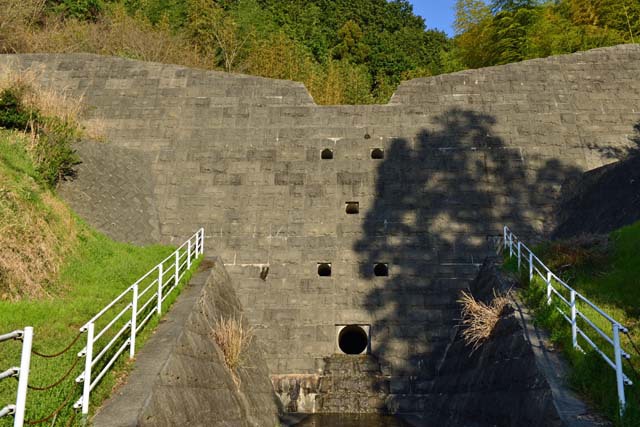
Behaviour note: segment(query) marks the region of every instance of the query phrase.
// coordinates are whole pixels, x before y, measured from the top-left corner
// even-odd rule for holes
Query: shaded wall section
[[[606,234],[640,220],[640,155],[636,154],[627,159],[586,172],[578,178],[565,183],[558,205],[555,218],[557,225],[553,233],[553,238],[569,238],[578,236],[582,234]]]
[[[504,308],[489,337],[476,349],[466,344],[460,328],[452,341],[434,382],[430,384],[429,394],[416,409],[422,410],[425,421],[430,425],[477,427],[484,426],[557,426],[584,427],[609,425],[592,413],[568,387],[564,373],[568,371],[559,354],[544,344],[548,339],[515,298]],[[478,300],[488,304],[495,298],[495,293],[503,294],[518,286],[518,281],[513,277],[505,277],[497,259],[488,258],[483,264],[478,275],[469,286],[470,293]],[[398,405],[412,403],[405,400],[397,400]]]
[[[42,82],[84,97],[91,107],[87,117],[106,123],[109,146],[134,153],[145,153],[150,162],[139,167],[153,187],[151,196],[141,187],[134,192],[157,208],[157,228],[162,242],[177,242],[204,225],[207,249],[220,255],[236,283],[238,294],[264,345],[271,374],[315,374],[323,371],[323,358],[338,351],[335,336],[341,324],[370,325],[371,352],[380,359],[383,374],[391,377],[392,392],[398,395],[423,393],[417,383],[431,380],[455,324],[455,300],[507,224],[526,240],[542,235],[562,182],[568,177],[615,160],[633,146],[634,126],[640,119],[640,45],[621,46],[404,82],[388,105],[346,106],[316,106],[302,84],[91,55],[32,55],[0,56],[0,63],[14,67],[39,69]],[[118,236],[123,222],[94,221],[93,210],[109,212],[109,198],[90,198],[98,201],[88,209],[83,198],[69,196],[72,206],[107,233]],[[78,176],[74,191],[94,194],[95,175],[88,171]],[[105,157],[100,169],[129,176]],[[331,263],[331,276],[318,276],[318,263]],[[375,264],[387,264],[388,276],[375,276]],[[346,202],[358,202],[358,214],[346,214]],[[332,151],[332,159],[320,158],[324,149]],[[143,221],[156,221],[152,216],[140,211]]]

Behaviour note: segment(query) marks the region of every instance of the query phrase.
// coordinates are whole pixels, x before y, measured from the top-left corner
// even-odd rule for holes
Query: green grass
[[[0,153],[3,153],[0,157],[0,166],[7,177],[10,180],[15,184],[22,183],[25,181],[30,181],[35,182],[40,180],[40,176],[36,171],[35,167],[29,158],[23,144],[17,143],[16,139],[25,137],[21,134],[8,131],[0,131]]]
[[[620,419],[618,412],[615,372],[582,338],[578,338],[579,345],[585,350],[586,354],[572,348],[570,326],[555,307],[563,308],[566,314],[570,310],[556,299],[550,307],[546,302],[546,284],[537,274],[530,283],[525,272],[521,280],[525,285],[521,293],[526,304],[534,310],[536,322],[549,331],[553,342],[561,349],[571,365],[570,384],[582,395],[619,426],[640,426],[640,379],[624,361],[624,371],[635,384],[625,388],[628,404],[625,416]],[[610,233],[610,244],[605,264],[595,267],[589,263],[568,268],[560,275],[568,284],[621,323],[629,328],[631,337],[636,343],[640,342],[640,222]],[[576,307],[604,331],[611,332],[611,324],[584,303],[578,303]],[[613,360],[611,346],[583,321],[578,324]],[[550,244],[543,244],[534,250],[547,265],[554,263],[554,252]],[[632,355],[631,364],[640,369],[640,356],[634,350],[626,336],[621,335],[622,347]],[[506,270],[517,271],[517,265],[514,258],[505,263]],[[569,300],[569,292],[561,292],[565,298]]]
[[[65,348],[79,334],[79,328],[113,299],[145,273],[174,251],[173,247],[158,245],[140,247],[116,242],[93,230],[68,211],[69,221],[73,221],[77,235],[72,248],[65,254],[63,264],[55,278],[47,287],[50,296],[46,298],[24,298],[18,301],[0,300],[0,334],[28,326],[34,326],[34,349],[46,354],[56,353]],[[52,384],[71,369],[69,376],[58,386],[46,391],[28,390],[26,420],[36,420],[48,415],[61,405],[65,408],[53,419],[44,424],[49,426],[80,425],[80,419],[70,407],[79,398],[81,385],[74,382],[83,368],[84,359],[76,356],[85,345],[86,333],[61,357],[49,359],[32,355],[29,385],[38,386]],[[25,199],[32,210],[39,212],[47,210],[47,204],[42,201],[42,195],[48,192],[45,187],[36,185],[40,178],[24,150],[15,141],[16,136],[0,130],[0,172],[11,178],[0,184],[10,187],[11,192],[25,187],[34,194]],[[131,367],[127,350],[115,365],[114,369],[103,378],[91,395],[91,409],[95,410],[121,380]],[[19,364],[21,343],[17,341],[0,343],[0,371]],[[14,401],[17,381],[12,378],[0,382],[0,407]],[[175,300],[183,283],[187,282],[198,266],[199,260],[187,271],[178,288],[163,302],[163,314]],[[144,329],[138,334],[136,348],[140,349],[158,323],[158,317],[154,315]],[[0,418],[0,426],[12,426],[13,417]],[[117,311],[113,310],[111,316],[95,325],[99,330]],[[113,329],[117,331],[128,318],[127,314]],[[110,335],[106,334],[99,342],[103,344],[109,341]],[[173,261],[168,260],[166,267]],[[51,216],[45,212],[44,217]]]

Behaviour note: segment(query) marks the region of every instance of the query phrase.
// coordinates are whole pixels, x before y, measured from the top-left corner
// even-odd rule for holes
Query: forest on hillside
[[[457,0],[456,5],[455,37],[449,38],[445,33],[428,28],[429,22],[414,14],[410,1],[404,0],[0,0],[0,53],[43,52],[87,52],[300,81],[304,83],[318,104],[347,104],[386,103],[402,80],[512,62],[622,43],[640,43],[640,0]]]

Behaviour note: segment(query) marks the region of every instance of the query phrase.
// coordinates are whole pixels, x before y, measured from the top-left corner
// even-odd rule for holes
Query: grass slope
[[[631,338],[636,343],[640,342],[640,221],[611,233],[605,248],[583,249],[573,241],[543,244],[534,250],[552,270],[558,271],[553,265],[563,266],[560,276],[571,286],[629,329]],[[570,379],[572,386],[615,422],[617,426],[640,426],[640,378],[627,362],[623,362],[625,372],[635,384],[625,388],[628,406],[625,416],[620,419],[618,412],[615,372],[579,336],[578,341],[586,354],[572,348],[570,326],[555,308],[560,307],[567,313],[567,306],[546,305],[546,285],[537,275],[530,284],[527,277],[521,278],[525,285],[522,294],[524,301],[534,310],[536,322],[551,332],[551,340],[563,351],[571,365]],[[602,330],[611,332],[611,325],[583,302],[577,307]],[[611,346],[600,337],[583,321],[578,321],[579,326],[612,358]],[[622,346],[631,356],[631,363],[636,369],[640,369],[640,355],[634,349],[627,336],[621,335]],[[514,257],[505,264],[506,269],[516,272],[517,266]],[[564,295],[568,300],[569,296],[565,291]]]
[[[16,132],[0,131],[0,246],[2,253],[0,257],[0,300],[41,297],[46,296],[50,291],[51,280],[57,274],[64,255],[73,252],[79,230],[78,224],[71,216],[66,206],[54,196],[52,192],[44,189],[40,177],[25,148],[28,142],[24,134]]]
[[[60,265],[43,288],[46,292],[35,295],[17,292],[22,299],[8,298],[10,287],[0,276],[0,284],[6,295],[0,299],[0,334],[27,326],[34,326],[34,349],[47,354],[57,353],[71,343],[78,333],[78,328],[143,274],[172,252],[174,248],[160,245],[141,247],[115,242],[93,230],[81,221],[50,191],[38,184],[39,178],[26,152],[17,141],[20,134],[0,130],[0,187],[7,193],[19,195],[19,202],[11,211],[5,210],[4,223],[9,211],[21,218],[29,217],[36,221],[26,225],[39,224],[52,231],[21,228],[30,234],[23,236],[28,240],[42,232],[51,234],[46,243],[60,247],[48,250],[59,251]],[[78,425],[80,420],[69,407],[80,396],[80,385],[75,384],[75,378],[80,374],[84,360],[76,356],[83,347],[87,335],[83,335],[62,357],[49,359],[32,355],[30,385],[39,386],[51,384],[68,372],[68,376],[57,386],[45,391],[28,390],[26,420],[37,420],[48,415],[62,405],[62,409],[57,417],[48,421],[45,425]],[[92,409],[96,408],[122,379],[130,364],[124,356],[114,370],[105,377],[92,394]],[[0,343],[0,371],[20,363],[20,342]],[[0,407],[14,401],[17,381],[11,379],[0,381]],[[154,316],[137,340],[137,348],[141,346],[158,322]],[[12,426],[12,417],[0,418],[0,426]],[[179,292],[174,292],[163,304],[168,307]],[[5,257],[8,249],[2,246],[0,256]],[[187,273],[183,282],[188,281],[191,273]],[[191,271],[198,267],[196,262]]]

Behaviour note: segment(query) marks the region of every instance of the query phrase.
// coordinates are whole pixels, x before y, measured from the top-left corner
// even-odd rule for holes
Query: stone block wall
[[[132,236],[140,223],[153,223],[162,242],[178,242],[201,226],[205,227],[207,250],[220,255],[238,287],[238,294],[266,349],[271,374],[312,374],[322,372],[323,357],[337,352],[336,325],[355,324],[371,325],[371,352],[380,359],[384,374],[392,376],[391,388],[401,390],[410,378],[431,379],[456,322],[455,300],[507,224],[525,238],[545,233],[545,220],[565,178],[615,160],[633,145],[634,126],[640,119],[640,45],[621,46],[404,82],[388,105],[346,106],[316,106],[302,84],[91,55],[32,55],[0,56],[0,65],[38,70],[44,83],[86,98],[88,119],[106,123],[109,148],[146,159],[132,177],[145,173],[152,188],[131,186],[128,196],[147,201],[130,224],[98,218],[91,211],[109,212],[110,198],[68,196],[72,207],[85,214],[87,220],[115,237]],[[104,161],[85,167],[71,191],[97,196],[100,187],[94,184],[106,172],[128,176],[126,170],[103,156]],[[319,277],[317,263],[331,263],[332,276]],[[374,264],[387,263],[389,276],[375,277]],[[359,202],[359,214],[347,215],[345,202]],[[371,158],[375,148],[383,149],[383,159]],[[332,149],[333,159],[320,158],[324,149]]]

